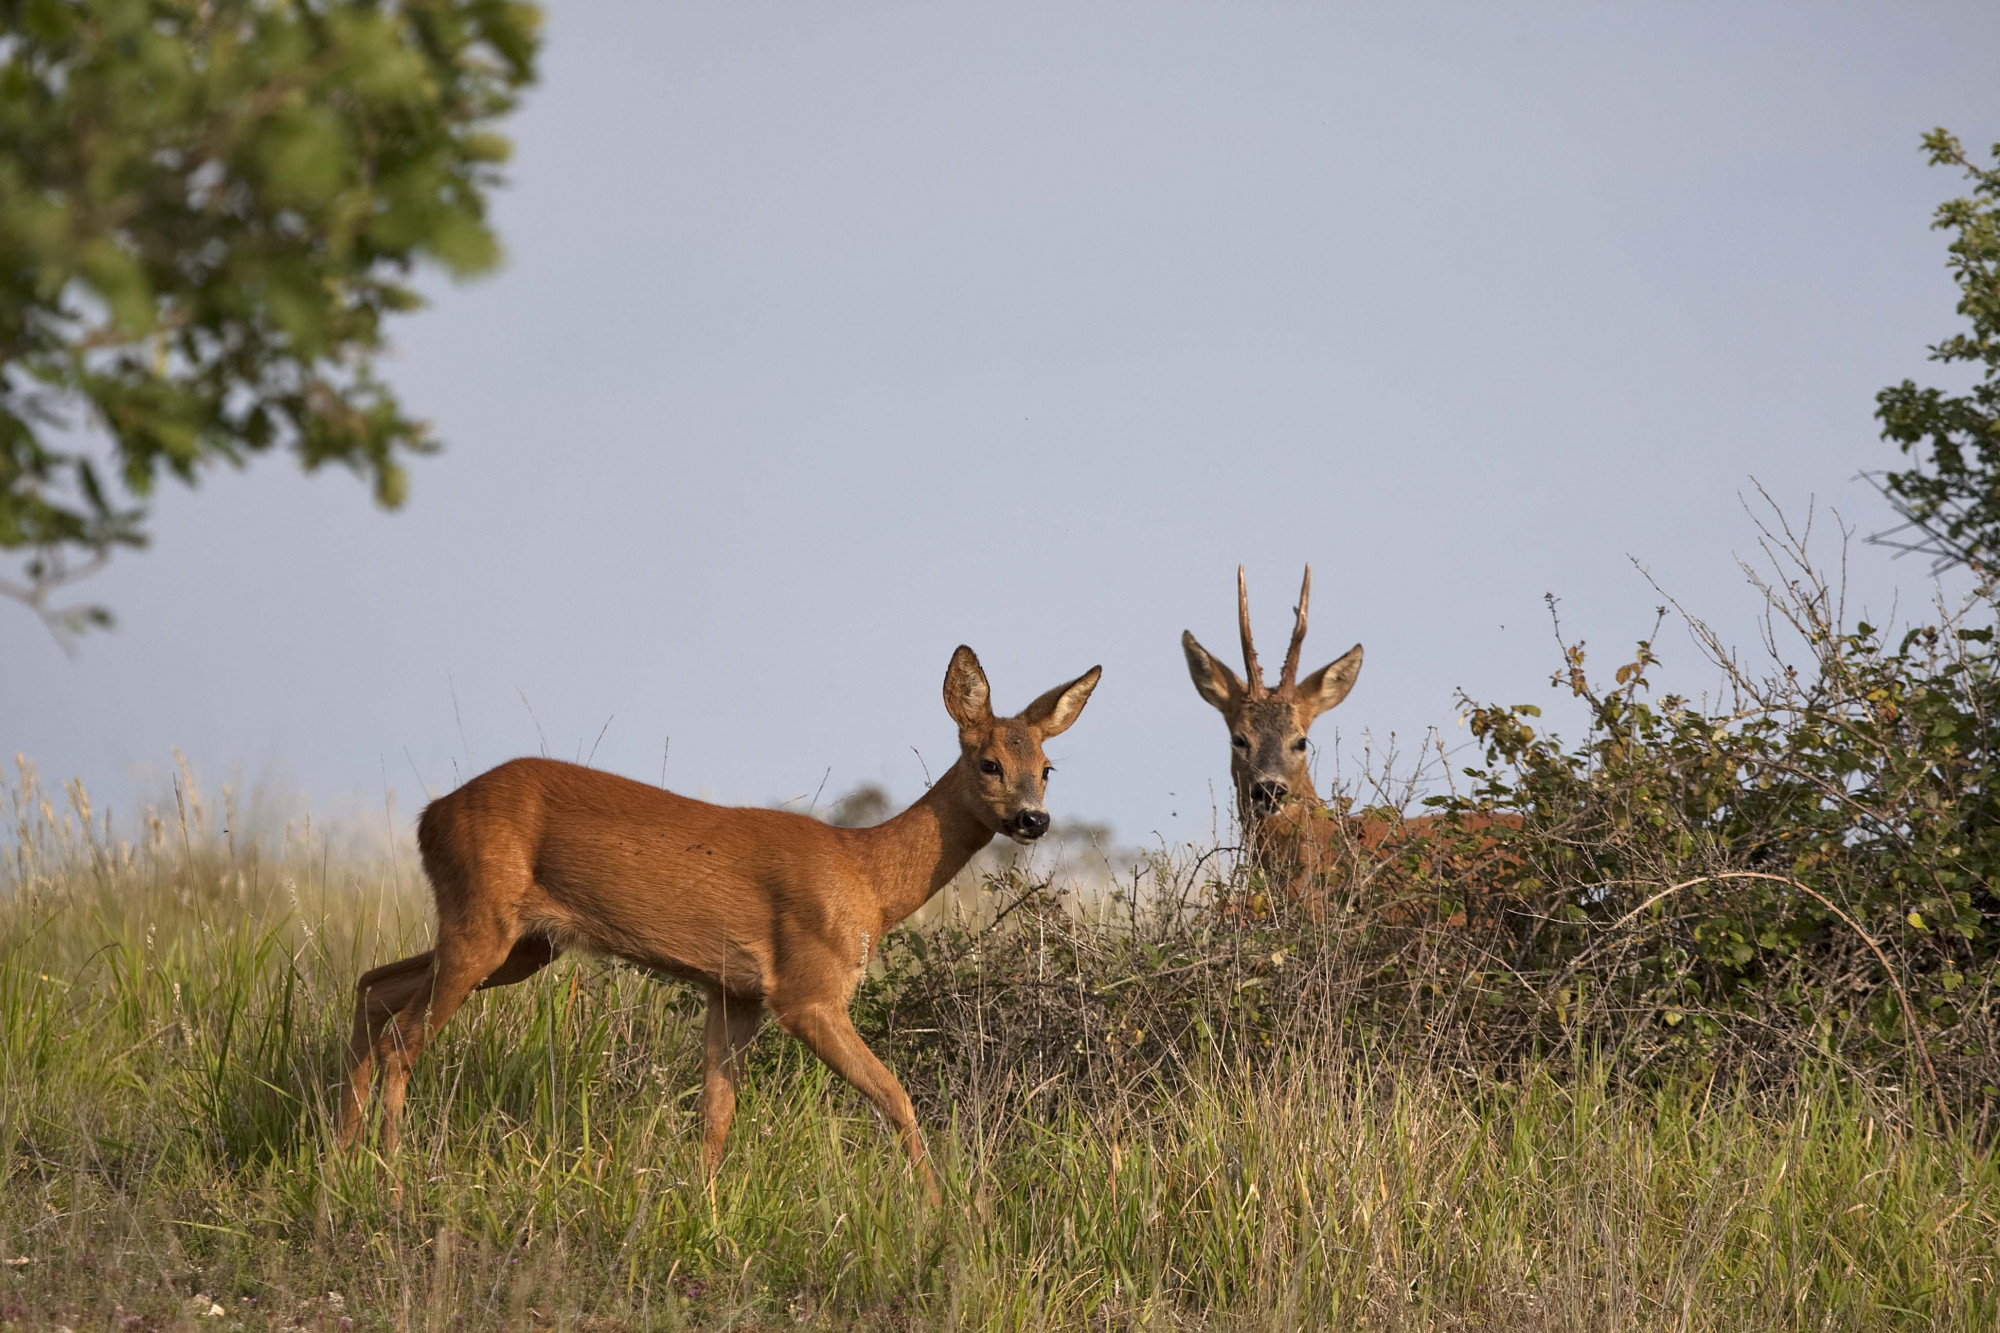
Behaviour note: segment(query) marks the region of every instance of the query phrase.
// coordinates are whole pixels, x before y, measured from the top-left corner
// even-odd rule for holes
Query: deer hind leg
[[[500,966],[478,983],[477,989],[486,989],[515,984],[535,974],[561,956],[562,948],[545,935],[529,935],[518,939],[513,945],[506,959]]]
[[[413,1001],[431,992],[434,950],[368,971],[357,984],[356,1010],[336,1139],[339,1148],[349,1149],[359,1136],[379,1054],[386,1069],[390,1053],[382,1048],[389,1038],[384,1029]],[[528,936],[516,941],[506,960],[479,984],[479,990],[523,981],[560,956],[561,949],[544,936]]]
[[[778,1016],[785,1028],[805,1043],[824,1063],[868,1098],[897,1131],[928,1201],[935,1206],[941,1198],[910,1100],[894,1074],[880,1061],[861,1039],[844,1007],[821,1003],[805,1006]]]
[[[539,937],[531,937],[534,946],[516,961],[517,946],[531,942],[493,919],[459,922],[454,929],[441,928],[425,984],[416,984],[375,1043],[382,1069],[382,1147],[385,1154],[395,1151],[408,1078],[413,1064],[428,1043],[476,988],[504,971],[512,974],[494,984],[509,984],[531,974],[553,959],[554,949]]]
[[[377,1050],[386,1024],[406,1005],[412,994],[429,988],[433,953],[426,952],[369,970],[357,981],[354,1022],[347,1062],[346,1075],[335,1142],[343,1149],[351,1147],[358,1137],[373,1081]]]
[[[706,1171],[711,1181],[718,1170],[736,1107],[742,1056],[761,1026],[766,1014],[761,1000],[715,990],[710,993],[705,1028],[703,1082],[703,1154]]]

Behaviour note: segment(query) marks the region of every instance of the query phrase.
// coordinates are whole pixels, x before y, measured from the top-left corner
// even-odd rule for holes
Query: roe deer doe
[[[735,1110],[741,1056],[768,1012],[870,1101],[897,1130],[928,1198],[939,1197],[910,1101],[895,1076],[865,1045],[850,1021],[848,1003],[879,939],[936,893],[998,832],[1028,844],[1050,828],[1043,802],[1049,769],[1042,746],[1075,722],[1100,677],[1100,667],[1044,693],[1015,718],[995,718],[984,673],[972,649],[959,646],[944,678],[944,703],[958,729],[961,753],[953,767],[907,810],[875,828],[838,828],[797,813],[711,805],[612,774],[547,759],[517,759],[490,770],[425,808],[417,837],[437,908],[434,948],[365,973],[359,980],[347,1082],[336,1136],[344,1148],[356,1140],[377,1065],[383,1085],[382,1144],[393,1152],[411,1064],[473,990],[523,981],[572,947],[596,951],[699,986],[708,998],[703,1067],[704,1163],[713,1178]]]

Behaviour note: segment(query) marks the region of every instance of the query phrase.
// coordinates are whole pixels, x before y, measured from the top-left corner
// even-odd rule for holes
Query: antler
[[[1239,565],[1238,577],[1239,591],[1239,615],[1240,633],[1246,672],[1246,684],[1250,697],[1258,697],[1264,693],[1261,670],[1253,644],[1244,567]]]
[[[1302,644],[1307,630],[1307,611],[1310,588],[1310,568],[1309,563],[1305,568],[1300,597],[1295,613],[1295,627],[1283,665],[1279,690],[1288,693],[1295,688]]]

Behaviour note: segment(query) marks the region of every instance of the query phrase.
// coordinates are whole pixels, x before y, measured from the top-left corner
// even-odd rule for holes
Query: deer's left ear
[[[1297,687],[1300,705],[1306,710],[1310,718],[1315,718],[1339,704],[1352,689],[1362,665],[1363,653],[1361,645],[1357,644],[1348,653],[1299,682]]]
[[[1030,704],[1019,716],[1021,720],[1034,727],[1044,739],[1051,738],[1067,730],[1081,712],[1101,676],[1101,667],[1095,666],[1074,680],[1049,690]]]

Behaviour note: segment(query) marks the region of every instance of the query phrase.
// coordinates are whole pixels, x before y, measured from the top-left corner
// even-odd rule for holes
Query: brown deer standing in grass
[[[382,1145],[393,1152],[411,1064],[473,990],[521,982],[573,947],[610,955],[702,988],[708,999],[703,1068],[704,1160],[711,1179],[719,1163],[735,1108],[741,1056],[768,1012],[870,1101],[897,1130],[929,1199],[938,1192],[909,1097],[852,1026],[848,1005],[876,943],[953,878],[998,833],[1029,844],[1047,832],[1045,743],[1075,722],[1100,677],[1100,667],[1044,693],[1014,718],[995,718],[984,673],[972,649],[960,646],[943,680],[945,706],[958,728],[961,753],[955,765],[910,808],[875,828],[839,828],[788,811],[714,806],[605,772],[540,758],[504,763],[427,806],[419,822],[418,841],[439,918],[434,948],[362,975],[337,1138],[343,1148],[355,1142],[377,1065],[383,1082]]]
[[[1184,631],[1182,644],[1193,683],[1201,697],[1223,714],[1231,736],[1231,773],[1247,852],[1295,893],[1306,892],[1306,880],[1325,867],[1352,864],[1356,848],[1387,854],[1414,842],[1498,827],[1519,828],[1518,816],[1480,813],[1406,818],[1394,813],[1334,815],[1313,787],[1307,734],[1315,720],[1341,702],[1352,689],[1363,661],[1361,644],[1302,680],[1297,678],[1310,594],[1310,566],[1306,568],[1292,634],[1276,688],[1265,686],[1252,637],[1244,571],[1238,566],[1239,628],[1246,675],[1241,679]],[[1464,848],[1437,847],[1422,851],[1434,869],[1464,869]],[[1485,834],[1469,849],[1476,865],[1489,861],[1495,838]]]

